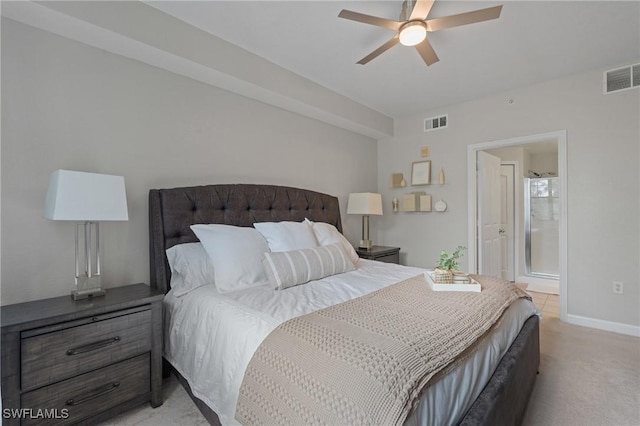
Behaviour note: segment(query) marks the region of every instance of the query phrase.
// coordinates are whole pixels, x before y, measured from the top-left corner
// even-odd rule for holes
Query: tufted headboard
[[[193,242],[198,242],[197,238],[189,226],[195,224],[223,224],[250,227],[256,222],[301,221],[307,218],[313,221],[324,222],[334,225],[342,233],[341,220],[338,201],[336,197],[308,190],[281,186],[245,184],[222,184],[204,186],[164,189],[152,189],[149,193],[150,284],[165,294],[170,288],[170,270],[166,259],[165,250],[177,244]]]

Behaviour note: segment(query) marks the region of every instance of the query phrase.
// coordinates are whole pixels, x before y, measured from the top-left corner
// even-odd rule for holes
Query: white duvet
[[[193,393],[217,413],[223,426],[238,424],[234,417],[237,399],[245,370],[253,354],[263,340],[273,329],[286,320],[355,298],[422,273],[423,269],[365,260],[359,260],[355,271],[329,277],[280,291],[265,287],[249,289],[220,295],[213,286],[201,287],[179,298],[172,295],[171,291],[165,296],[165,357],[188,381]],[[447,425],[457,423],[477,397],[511,343],[528,317],[539,312],[531,302],[521,299],[515,303],[505,312],[500,323],[467,360],[446,376],[427,388],[421,397],[418,407],[408,419],[407,424]]]

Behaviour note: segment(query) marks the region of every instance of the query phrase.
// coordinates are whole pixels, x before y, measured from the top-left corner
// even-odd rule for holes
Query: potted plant
[[[458,259],[461,258],[466,247],[462,246],[459,246],[450,254],[444,251],[440,252],[440,257],[436,264],[435,273],[434,271],[433,278],[434,282],[439,283],[453,283],[453,276],[458,267]]]

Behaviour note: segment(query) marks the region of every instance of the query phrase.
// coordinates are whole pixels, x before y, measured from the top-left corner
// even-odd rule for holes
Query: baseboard
[[[528,283],[527,291],[531,291],[540,293],[555,294],[559,294],[559,281],[528,276],[520,276],[516,278],[518,283]]]
[[[636,326],[632,325],[614,322],[575,315],[571,314],[567,314],[567,322],[571,324],[607,331],[628,335],[636,337],[640,337],[640,326]]]

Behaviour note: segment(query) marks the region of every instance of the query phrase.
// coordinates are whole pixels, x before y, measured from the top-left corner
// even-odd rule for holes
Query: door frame
[[[467,160],[468,166],[467,170],[468,218],[468,270],[476,274],[478,265],[477,252],[477,241],[478,237],[477,220],[477,152],[488,149],[517,146],[554,139],[558,145],[558,174],[560,185],[560,200],[559,249],[560,277],[559,281],[560,299],[560,317],[561,321],[567,322],[567,240],[567,130],[561,130],[552,132],[472,144],[467,146]]]

